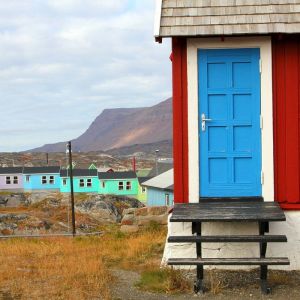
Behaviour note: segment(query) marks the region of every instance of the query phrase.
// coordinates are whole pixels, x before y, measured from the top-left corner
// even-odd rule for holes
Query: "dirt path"
[[[293,300],[300,299],[300,272],[281,272],[271,271],[269,282],[273,292],[269,295],[262,295],[259,286],[259,275],[258,271],[244,272],[222,271],[206,274],[207,278],[205,285],[208,290],[205,294],[196,296],[192,293],[177,295],[171,295],[156,293],[145,292],[138,289],[134,286],[140,277],[139,273],[131,271],[119,270],[112,270],[113,273],[116,278],[112,293],[114,300],[148,300],[169,299],[182,300],[194,298],[200,298],[204,300],[209,299],[231,300],[252,299],[252,300],[261,299],[265,300],[269,299],[276,300]],[[213,288],[215,292],[211,292]]]

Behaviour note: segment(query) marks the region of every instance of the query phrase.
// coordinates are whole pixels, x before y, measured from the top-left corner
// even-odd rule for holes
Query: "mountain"
[[[77,138],[72,141],[72,147],[74,151],[79,151],[84,152],[114,149],[139,144],[145,144],[168,140],[172,140],[172,111],[171,98],[151,107],[135,108],[128,108],[106,109],[96,118],[85,132]],[[65,152],[66,142],[52,144],[48,144],[28,151],[32,152]]]

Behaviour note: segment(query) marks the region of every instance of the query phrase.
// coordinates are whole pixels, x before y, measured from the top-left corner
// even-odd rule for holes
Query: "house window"
[[[13,179],[13,184],[18,184],[18,176],[14,176]]]
[[[141,189],[142,193],[145,193],[146,191],[146,187],[142,187]]]
[[[165,204],[166,206],[170,206],[170,196],[167,192],[165,195]]]
[[[67,184],[67,179],[65,178],[63,178],[63,185],[66,186]]]
[[[49,184],[54,184],[55,182],[54,176],[50,176],[49,179]]]
[[[92,179],[88,178],[87,181],[87,187],[92,187]]]
[[[30,175],[26,175],[25,177],[25,181],[28,182],[30,182]]]
[[[42,184],[47,184],[47,176],[42,176]]]
[[[84,187],[85,186],[84,181],[84,179],[80,179],[79,182],[79,187]]]
[[[132,182],[128,181],[126,183],[126,190],[131,190],[131,183]]]
[[[105,188],[105,181],[102,181],[101,185],[102,183],[102,188]]]
[[[8,176],[6,176],[6,184],[11,184],[11,178]]]
[[[124,188],[124,184],[121,180],[118,184],[118,188],[119,190],[123,190]]]

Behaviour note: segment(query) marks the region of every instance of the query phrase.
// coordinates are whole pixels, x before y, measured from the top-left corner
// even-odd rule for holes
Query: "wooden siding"
[[[160,27],[160,37],[180,36],[225,35],[240,34],[255,34],[278,33],[296,33],[300,32],[300,0],[162,0]]]
[[[288,36],[274,37],[272,42],[273,54],[273,72],[274,124],[275,184],[275,198],[283,208],[290,209],[300,209],[300,35]]]
[[[187,48],[186,39],[182,38],[172,38],[172,65],[173,87],[173,146],[174,168],[174,203],[188,203],[188,159],[188,112],[187,78]]]

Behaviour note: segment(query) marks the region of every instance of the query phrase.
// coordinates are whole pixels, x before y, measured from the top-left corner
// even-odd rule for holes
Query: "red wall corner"
[[[188,194],[188,127],[188,104],[187,81],[187,44],[185,38],[172,38],[172,53],[173,55],[172,60],[173,106],[173,147],[174,169],[174,203],[189,203]]]

